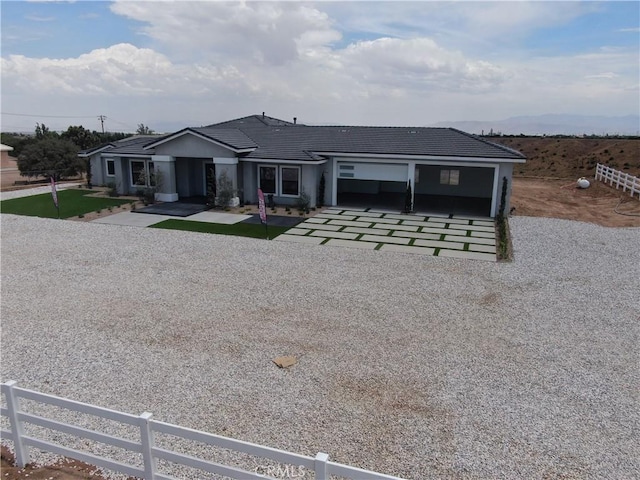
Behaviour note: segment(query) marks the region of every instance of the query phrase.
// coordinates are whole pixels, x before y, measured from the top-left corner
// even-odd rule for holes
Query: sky
[[[1,130],[6,131],[33,131],[36,121],[58,131],[77,124],[100,132],[102,115],[105,131],[134,131],[140,122],[160,133],[191,126],[201,126],[263,112],[270,116],[310,124],[426,126],[439,122],[470,120],[499,120],[514,116],[552,114],[622,116],[640,113],[640,2],[523,1],[459,2],[419,1],[268,2],[168,1],[73,1],[1,1]]]

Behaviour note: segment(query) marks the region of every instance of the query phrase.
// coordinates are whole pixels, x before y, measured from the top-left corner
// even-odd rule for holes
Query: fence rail
[[[611,186],[615,185],[616,189],[622,188],[624,193],[628,190],[631,197],[637,195],[640,199],[640,178],[628,174],[604,165],[598,163],[596,168],[595,179],[611,185]]]
[[[159,459],[235,479],[275,479],[265,474],[215,462],[155,446],[154,434],[166,434],[183,439],[267,459],[313,472],[316,480],[329,480],[331,475],[338,475],[346,478],[376,480],[402,480],[395,477],[329,461],[327,453],[319,453],[314,457],[310,457],[154,420],[151,413],[145,412],[138,416],[17,387],[16,381],[8,381],[0,385],[7,406],[0,408],[0,414],[8,418],[11,430],[0,430],[3,440],[9,440],[13,443],[17,465],[23,467],[30,462],[30,447],[82,461],[93,465],[147,480],[176,480],[171,476],[157,471]],[[20,399],[32,401],[42,405],[49,405],[139,428],[140,442],[134,441],[22,411],[20,407]],[[123,463],[114,459],[95,455],[25,434],[25,424],[31,424],[62,433],[116,447],[138,454],[142,454],[143,467]],[[277,472],[287,471],[278,467]]]

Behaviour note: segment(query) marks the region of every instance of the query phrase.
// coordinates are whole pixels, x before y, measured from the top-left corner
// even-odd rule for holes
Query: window
[[[442,169],[440,172],[440,184],[449,185],[459,185],[459,170],[449,170]]]
[[[141,161],[131,161],[130,164],[132,185],[141,186],[145,186],[146,184],[145,162]]]
[[[282,166],[281,169],[281,196],[299,196],[300,176],[300,167],[286,167]]]
[[[134,160],[130,160],[131,182],[132,186],[156,186],[156,173],[154,168],[154,164],[152,161]]]
[[[111,159],[107,159],[106,162],[106,175],[109,176],[115,176],[115,160]]]
[[[277,170],[275,166],[259,166],[259,187],[263,192],[265,194],[277,194],[276,189],[277,184],[276,179]]]
[[[301,168],[298,166],[283,166],[261,165],[258,168],[258,187],[262,190],[264,194],[270,194],[278,196],[291,197],[299,197],[301,188]]]

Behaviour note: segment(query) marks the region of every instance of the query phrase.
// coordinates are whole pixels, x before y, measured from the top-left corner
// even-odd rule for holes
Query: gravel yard
[[[520,217],[510,219],[515,253],[514,263],[496,263],[265,241],[244,238],[2,215],[1,380],[17,380],[20,386],[131,413],[153,412],[156,419],[312,456],[323,450],[335,461],[413,479],[560,478],[640,478],[639,404],[640,228],[614,229],[566,220]],[[299,362],[288,369],[278,369],[271,360],[280,355],[295,355]]]

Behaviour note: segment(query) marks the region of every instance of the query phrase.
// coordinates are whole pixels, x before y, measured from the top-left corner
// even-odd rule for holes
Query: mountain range
[[[615,135],[640,135],[640,115],[614,116],[616,117],[552,114],[534,116],[518,116],[496,121],[445,121],[427,125],[433,127],[453,127],[471,133],[481,135],[499,134],[510,135]]]

